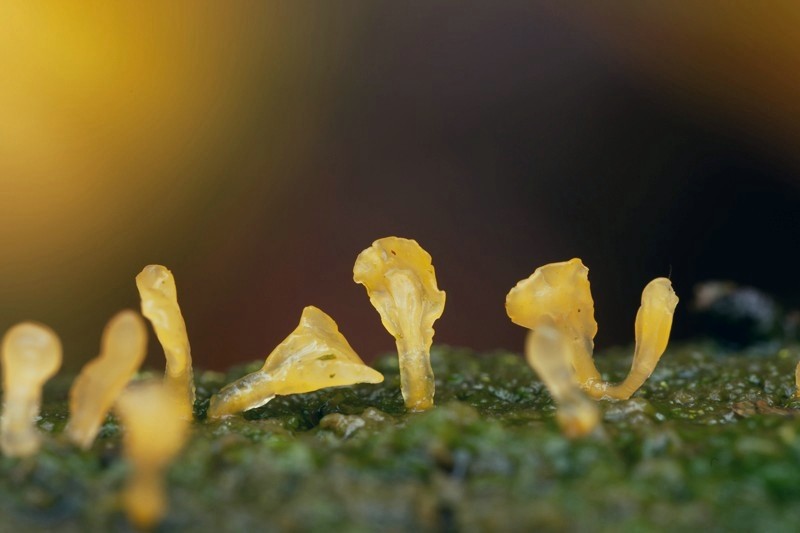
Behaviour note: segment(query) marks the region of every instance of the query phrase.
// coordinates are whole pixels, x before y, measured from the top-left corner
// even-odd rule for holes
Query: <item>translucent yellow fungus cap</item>
[[[433,405],[435,386],[429,353],[434,333],[433,324],[442,314],[445,306],[445,292],[438,289],[431,257],[416,241],[397,237],[388,237],[377,240],[359,255],[354,266],[354,281],[365,286],[371,303],[379,313],[384,327],[395,337],[398,350],[402,392],[407,408],[414,411],[430,409]]]
[[[588,278],[588,269],[578,257],[568,261],[548,264],[538,268],[530,277],[519,282],[508,294],[506,300],[506,310],[509,317],[514,323],[532,330],[536,329],[543,319],[551,319],[555,327],[563,331],[566,338],[572,340],[572,361],[581,383],[601,379],[592,361],[593,341],[598,329],[594,316],[594,305]]]
[[[150,528],[159,522],[166,513],[167,505],[163,479],[164,471],[181,449],[186,438],[188,422],[183,415],[183,410],[173,393],[160,383],[149,382],[127,389],[120,397],[114,409],[124,426],[124,455],[131,466],[130,476],[122,495],[122,503],[131,521],[139,528]]]
[[[101,342],[101,352],[97,358],[86,364],[72,386],[70,392],[70,418],[65,432],[70,440],[84,449],[88,449],[94,440],[104,419],[119,395],[142,364],[146,354],[147,342],[147,331],[144,321],[136,311],[125,310],[120,312],[111,319],[104,330]]]
[[[166,361],[165,383],[178,399],[184,417],[192,418],[195,393],[190,346],[184,320],[177,299],[177,290],[173,275],[166,267],[159,265],[148,265],[135,279],[140,294],[142,314],[152,323],[158,339],[164,349]]]
[[[29,456],[37,452],[41,444],[41,437],[35,425],[35,421],[39,414],[41,404],[42,388],[45,382],[55,375],[62,363],[62,347],[57,335],[47,326],[31,322],[25,322],[12,327],[5,335],[2,342],[3,389],[3,414],[0,424],[0,446],[4,454],[15,457]]]
[[[264,405],[277,395],[285,395],[309,392],[329,387],[352,385],[356,383],[381,383],[384,378],[379,372],[365,365],[340,332],[334,320],[318,308],[311,306],[304,308],[298,327],[268,356],[262,369],[246,376],[226,386],[211,399],[208,416],[214,418],[230,415]]]

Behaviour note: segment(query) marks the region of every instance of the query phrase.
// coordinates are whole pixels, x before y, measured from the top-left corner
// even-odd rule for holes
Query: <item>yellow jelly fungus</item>
[[[678,298],[672,288],[671,282],[665,278],[658,278],[651,281],[643,290],[640,307],[635,320],[635,348],[631,369],[628,375],[622,383],[608,386],[601,394],[612,398],[626,399],[639,389],[650,376],[667,347],[673,320],[674,312],[678,302]]]
[[[598,329],[594,316],[594,306],[588,278],[588,270],[578,258],[566,262],[554,263],[540,267],[528,278],[519,282],[508,294],[506,301],[506,312],[514,323],[532,330],[536,329],[544,317],[550,317],[559,329],[564,332],[566,338],[571,340],[572,348],[572,365],[579,381],[583,383],[592,383],[600,380],[600,375],[596,369],[592,358],[594,346],[594,338]]]
[[[166,267],[159,265],[148,265],[135,279],[140,294],[142,314],[152,323],[158,339],[164,349],[166,360],[165,384],[178,400],[178,404],[185,418],[192,418],[195,395],[190,347],[185,324],[177,299],[177,292],[174,277]]]
[[[12,327],[3,338],[2,347],[3,389],[3,415],[0,424],[0,447],[6,456],[20,457],[29,456],[37,452],[41,444],[41,437],[35,425],[40,410],[43,384],[59,370],[62,360],[62,347],[57,335],[49,328],[38,323],[25,322]]]
[[[668,279],[658,278],[650,282],[643,291],[641,306],[637,315],[635,328],[636,344],[632,366],[627,378],[620,384],[609,384],[602,380],[592,358],[594,337],[597,331],[597,325],[594,319],[594,307],[588,279],[588,270],[578,258],[565,262],[548,264],[536,270],[532,276],[519,282],[508,294],[506,302],[507,313],[513,322],[535,331],[546,317],[572,343],[570,366],[573,370],[575,380],[587,393],[596,398],[627,399],[637,390],[651,374],[667,346],[674,313],[678,300]]]
[[[422,411],[432,408],[434,404],[435,383],[429,355],[434,333],[433,324],[442,314],[445,306],[445,292],[438,289],[431,257],[416,241],[397,237],[388,237],[377,240],[359,255],[354,266],[354,281],[365,286],[371,303],[380,314],[383,325],[395,338],[398,352],[402,394],[407,408],[412,411]]]
[[[122,391],[141,365],[146,354],[147,342],[147,331],[144,321],[137,312],[126,310],[120,312],[111,319],[103,332],[100,356],[86,364],[74,382],[70,391],[70,418],[65,431],[69,439],[83,449],[88,449],[93,442],[105,417]]]
[[[571,362],[575,344],[567,333],[558,328],[550,317],[544,317],[536,329],[529,332],[526,340],[525,353],[527,361],[545,383],[558,406],[556,418],[565,435],[571,438],[584,436],[592,432],[599,425],[600,415],[598,407],[581,390],[575,379]]]
[[[228,385],[212,398],[208,410],[208,416],[212,418],[227,416],[264,405],[277,395],[286,395],[310,392],[329,387],[352,385],[356,383],[381,383],[384,378],[379,372],[365,365],[340,332],[334,320],[318,308],[311,306],[304,308],[298,327],[270,353],[261,369]]]
[[[122,493],[122,503],[130,520],[139,528],[145,529],[153,527],[165,516],[167,505],[163,476],[166,469],[183,446],[187,434],[188,422],[184,416],[183,409],[173,393],[163,384],[150,381],[128,389],[119,398],[114,409],[124,428],[124,455],[131,469],[128,481]]]

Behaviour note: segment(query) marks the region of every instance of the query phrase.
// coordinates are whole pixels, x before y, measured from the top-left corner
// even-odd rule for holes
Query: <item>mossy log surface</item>
[[[436,379],[436,408],[425,413],[406,413],[400,391],[396,358],[384,357],[375,366],[386,375],[386,382],[280,398],[241,416],[215,422],[204,418],[210,394],[261,364],[237,367],[226,374],[197,372],[196,420],[190,439],[168,474],[170,512],[157,531],[504,531],[527,530],[626,531],[651,530],[800,530],[800,404],[794,398],[794,367],[800,356],[800,348],[772,346],[744,353],[727,353],[707,344],[676,346],[667,352],[650,380],[630,401],[600,402],[604,417],[602,429],[587,439],[570,441],[560,434],[549,394],[520,356],[501,352],[477,355],[465,350],[435,347],[432,356]],[[0,531],[131,531],[116,497],[128,469],[121,456],[119,424],[110,416],[92,449],[82,453],[63,438],[69,380],[59,377],[48,388],[40,426],[47,435],[42,453],[27,460],[0,458]],[[609,379],[623,379],[630,362],[630,351],[613,351],[597,356],[598,365]]]

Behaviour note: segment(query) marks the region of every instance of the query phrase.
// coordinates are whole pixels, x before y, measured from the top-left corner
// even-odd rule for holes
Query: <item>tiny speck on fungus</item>
[[[184,320],[177,299],[177,290],[173,275],[166,267],[159,265],[147,265],[136,278],[137,287],[140,294],[142,314],[152,323],[158,339],[164,349],[166,360],[165,382],[169,390],[175,394],[184,417],[192,418],[195,393],[190,346]]]
[[[35,421],[39,414],[44,383],[56,374],[62,363],[62,348],[58,336],[49,328],[41,324],[30,322],[24,322],[10,328],[2,340],[3,394],[3,414],[0,423],[0,446],[4,454],[13,457],[23,457],[32,455],[37,452],[41,444],[41,437],[35,425]]]
[[[103,333],[100,354],[97,358],[87,363],[73,383],[70,392],[70,418],[65,432],[70,440],[83,449],[88,449],[94,440],[105,417],[122,391],[141,365],[146,354],[147,342],[147,330],[144,322],[138,313],[131,310],[124,310],[115,315],[108,323]]]
[[[163,477],[165,470],[182,447],[187,435],[188,421],[183,415],[183,408],[173,393],[163,384],[156,382],[148,382],[127,389],[119,398],[114,409],[121,420],[124,428],[123,445],[124,456],[131,466],[131,473],[122,494],[122,503],[129,518],[137,527],[145,529],[150,528],[160,522],[168,510]]]
[[[351,347],[332,318],[316,307],[310,306],[304,309],[298,327],[268,355],[264,365],[259,371],[249,374],[226,386],[211,398],[208,413],[209,418],[228,416],[264,405],[276,396],[310,392],[329,387],[344,386],[360,383],[381,383],[384,378],[379,372],[367,366]]]
[[[543,325],[558,331],[562,339],[571,339],[570,347],[551,351],[554,357],[565,358],[567,365],[560,364],[561,371],[566,369],[574,382],[595,399],[627,399],[642,385],[651,374],[667,346],[674,313],[678,300],[668,279],[658,278],[650,282],[644,289],[635,325],[636,344],[631,369],[625,380],[619,384],[609,384],[602,380],[592,358],[597,324],[594,319],[594,306],[588,279],[588,270],[578,258],[566,262],[554,263],[540,267],[528,278],[519,282],[509,293],[506,300],[506,308],[508,315],[514,323],[535,331]],[[554,385],[547,376],[541,376],[553,394]],[[546,355],[529,354],[529,361],[536,360]],[[527,347],[534,349],[530,341]]]
[[[388,237],[377,240],[359,255],[354,266],[354,281],[365,286],[371,303],[379,313],[384,326],[395,338],[398,352],[402,392],[406,407],[412,411],[422,411],[432,408],[434,404],[435,383],[430,361],[430,349],[434,333],[433,324],[442,314],[445,306],[445,292],[438,289],[431,257],[416,241],[397,237]]]

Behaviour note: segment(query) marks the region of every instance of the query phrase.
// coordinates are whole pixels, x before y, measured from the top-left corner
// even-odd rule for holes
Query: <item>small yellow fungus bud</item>
[[[431,256],[413,240],[394,237],[387,237],[376,241],[359,255],[354,266],[354,281],[365,286],[371,303],[380,314],[383,325],[395,338],[398,352],[402,394],[407,408],[412,411],[422,411],[432,408],[434,404],[435,383],[430,361],[430,349],[434,333],[433,324],[442,314],[445,306],[445,292],[438,289]]]
[[[146,354],[147,342],[147,330],[144,322],[138,313],[125,309],[113,317],[104,330],[101,342],[101,351],[98,357],[85,365],[80,374],[75,380],[70,391],[70,418],[65,432],[70,440],[83,449],[88,449],[94,440],[105,417],[122,391],[141,365]]]
[[[166,360],[165,384],[175,395],[185,418],[192,418],[195,395],[190,347],[185,324],[177,299],[177,292],[174,277],[166,267],[159,265],[148,265],[135,279],[140,294],[142,314],[152,323],[158,339],[164,349]]]
[[[508,294],[506,302],[507,313],[513,322],[535,331],[547,320],[570,341],[571,349],[560,352],[569,354],[574,379],[587,393],[596,398],[627,399],[642,385],[651,374],[667,346],[674,313],[678,300],[668,279],[658,278],[650,282],[643,291],[641,306],[637,315],[635,328],[636,344],[632,367],[626,379],[619,386],[603,382],[592,358],[597,325],[594,319],[594,307],[588,279],[588,270],[578,258],[566,262],[554,263],[538,268],[531,277],[519,282]]]
[[[592,432],[600,422],[599,409],[581,390],[575,379],[572,359],[575,343],[548,317],[544,317],[535,330],[529,332],[526,340],[525,355],[529,364],[543,380],[558,406],[556,418],[565,435],[571,438],[582,437]]]
[[[212,397],[207,415],[212,418],[227,416],[264,405],[276,396],[310,392],[329,387],[352,385],[356,383],[381,383],[384,378],[379,372],[365,365],[340,332],[334,320],[318,308],[311,306],[304,308],[298,327],[270,353],[261,369],[226,386],[216,395]]]
[[[2,420],[0,424],[0,445],[4,454],[15,457],[29,456],[37,452],[41,444],[41,437],[35,426],[36,419],[39,415],[43,386],[60,368],[62,360],[62,351],[61,344],[56,334],[49,328],[38,323],[25,322],[12,327],[4,336],[2,345],[3,387],[4,391]]]
[[[124,427],[124,454],[132,470],[122,496],[122,503],[131,521],[139,528],[146,529],[158,523],[166,513],[167,505],[163,476],[165,470],[182,447],[186,437],[188,422],[183,415],[183,409],[172,392],[161,383],[151,382],[133,387],[123,392],[116,404],[115,411],[120,418]]]

